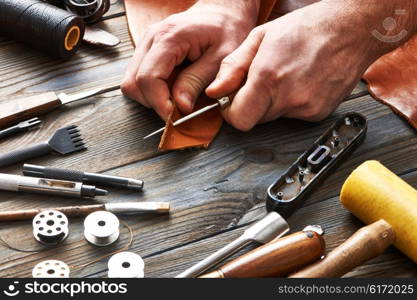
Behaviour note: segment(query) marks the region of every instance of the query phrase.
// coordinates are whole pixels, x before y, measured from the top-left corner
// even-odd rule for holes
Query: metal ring
[[[116,254],[111,257],[108,263],[108,278],[144,278],[144,261],[139,255],[132,252],[121,252]]]
[[[84,235],[87,241],[94,245],[99,246],[106,246],[111,244],[115,242],[118,238],[120,233],[119,228],[120,223],[117,217],[113,214],[109,212],[105,211],[98,211],[92,213],[88,215],[84,221]]]
[[[66,216],[62,213],[58,211],[52,210],[46,210],[37,214],[34,218],[32,223],[33,227],[33,234],[36,240],[41,243],[47,245],[55,245],[61,242],[66,239],[69,233],[68,220]]]
[[[70,274],[70,270],[68,266],[68,265],[61,261],[55,260],[46,260],[48,261],[43,261],[39,263],[33,268],[32,273],[32,277],[35,278],[69,278]]]

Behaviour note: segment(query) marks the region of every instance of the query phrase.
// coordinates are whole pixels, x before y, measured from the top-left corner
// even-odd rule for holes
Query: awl
[[[116,214],[130,214],[149,213],[166,214],[170,212],[170,204],[166,202],[121,202],[117,203],[112,203],[91,205],[71,206],[55,208],[39,209],[34,209],[11,211],[0,211],[0,221],[6,222],[13,221],[18,221],[29,220],[33,218],[42,211],[51,210],[60,211],[68,217],[76,218],[79,217],[84,217],[95,211],[107,211]]]
[[[188,115],[174,122],[173,125],[174,127],[184,123],[191,119],[192,119],[206,112],[215,108],[219,107],[223,109],[229,105],[230,103],[230,98],[228,97],[224,97],[219,99],[214,104],[207,106]],[[164,131],[166,127],[163,127],[153,132],[142,139],[146,139],[150,137],[160,133]]]
[[[54,92],[49,92],[33,96],[22,98],[7,102],[7,103],[0,105],[0,128],[16,123],[23,120],[41,115],[57,108],[61,106],[103,93],[119,89],[119,85],[106,88],[101,87],[94,89],[70,95],[63,93],[57,94]]]

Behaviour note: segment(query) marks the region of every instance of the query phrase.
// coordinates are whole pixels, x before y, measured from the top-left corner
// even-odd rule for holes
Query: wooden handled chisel
[[[324,254],[325,248],[325,243],[322,235],[324,233],[320,226],[307,226],[303,231],[294,233],[285,237],[275,239],[270,242],[251,251],[242,256],[231,261],[213,272],[200,276],[200,278],[243,278],[266,277],[280,277],[284,276],[318,260]]]
[[[328,255],[321,260],[289,276],[291,278],[333,278],[342,276],[371,259],[378,256],[390,245],[395,241],[395,234],[393,228],[385,220],[381,220],[360,229],[347,240],[328,254]]]
[[[103,93],[113,91],[119,89],[118,84],[117,86],[107,87],[108,88],[101,87],[72,95],[68,95],[64,93],[57,94],[54,92],[49,92],[33,96],[17,99],[0,105],[0,128],[3,128],[9,125],[34,117],[44,114],[61,106]]]

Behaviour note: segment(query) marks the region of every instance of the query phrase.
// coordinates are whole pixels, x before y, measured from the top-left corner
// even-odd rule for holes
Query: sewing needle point
[[[220,99],[218,99],[216,103],[202,108],[174,122],[173,125],[174,127],[179,125],[202,114],[214,108],[219,107],[224,108],[230,104],[230,100],[229,97],[224,97]],[[163,127],[151,133],[143,138],[144,140],[159,133],[164,131],[166,127]]]

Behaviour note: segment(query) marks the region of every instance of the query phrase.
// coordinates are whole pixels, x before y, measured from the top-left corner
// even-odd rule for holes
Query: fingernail
[[[183,103],[187,105],[192,109],[194,105],[192,98],[192,96],[188,93],[183,91],[183,92],[180,93],[180,98]]]

